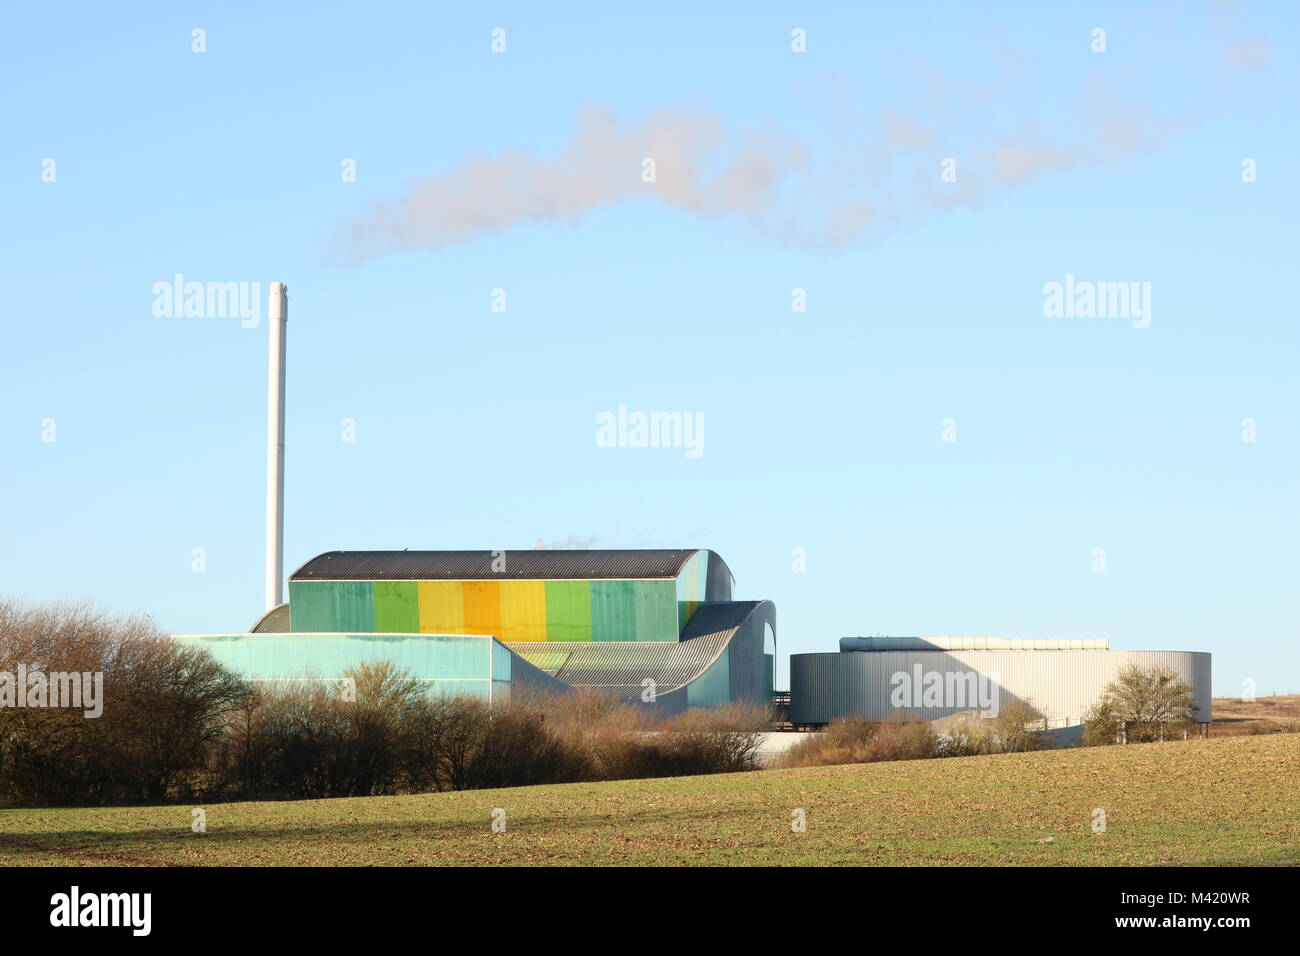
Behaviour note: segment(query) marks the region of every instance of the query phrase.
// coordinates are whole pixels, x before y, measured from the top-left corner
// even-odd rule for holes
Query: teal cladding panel
[[[600,580],[591,582],[591,607],[592,641],[625,641],[636,640],[636,607],[635,582],[627,580]]]
[[[475,696],[496,701],[507,700],[515,685],[546,694],[565,693],[570,687],[529,665],[497,641],[485,636],[416,634],[265,633],[261,634],[197,635],[174,636],[173,640],[182,645],[204,647],[218,662],[252,680],[277,681],[304,680],[336,681],[349,669],[363,662],[388,661],[422,683],[430,693]]]
[[[490,638],[469,636],[306,633],[302,634],[254,634],[178,637],[174,640],[206,648],[218,662],[252,680],[337,679],[347,670],[365,661],[386,660],[426,684],[432,693],[500,699],[509,685],[510,663],[499,666],[506,676],[501,679],[493,650],[510,653]]]
[[[677,628],[679,633],[685,629],[686,625],[700,605],[706,598],[708,575],[708,552],[701,550],[692,555],[683,566],[675,581],[675,589],[677,604]]]
[[[319,582],[289,582],[291,631],[330,631],[332,598],[328,584]]]
[[[698,679],[687,685],[687,700],[689,708],[722,706],[731,703],[730,684],[730,655],[732,647],[728,646],[717,659]]]
[[[290,603],[291,627],[294,632],[344,632],[367,633],[375,630],[374,592],[372,582],[326,581],[290,582]]]
[[[511,677],[511,665],[512,655],[509,649],[496,642],[492,643],[491,677],[495,681],[509,681]]]
[[[633,591],[635,597],[636,631],[635,639],[643,641],[675,641],[679,640],[678,614],[675,581],[635,581]]]
[[[423,680],[488,680],[492,678],[491,648],[494,643],[491,638],[470,636],[358,634],[321,633],[303,634],[294,633],[180,637],[175,640],[194,642],[208,649],[219,662],[252,679],[295,678],[338,678],[346,669],[364,661],[385,660]]]

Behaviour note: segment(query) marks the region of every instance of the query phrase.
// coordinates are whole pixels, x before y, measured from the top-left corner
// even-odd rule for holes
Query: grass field
[[[207,805],[205,835],[191,832],[191,806],[0,810],[0,865],[645,865],[706,865],[1298,864],[1300,856],[1300,734],[1269,735],[1010,755],[409,796]],[[507,832],[491,833],[490,817],[495,807],[507,811]],[[807,832],[791,832],[791,810],[806,811]],[[1092,833],[1093,808],[1106,810],[1106,833]]]

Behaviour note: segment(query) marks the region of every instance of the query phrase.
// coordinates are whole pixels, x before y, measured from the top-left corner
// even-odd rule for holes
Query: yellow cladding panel
[[[501,583],[496,581],[461,581],[464,597],[464,621],[465,633],[496,636],[501,638]]]
[[[547,618],[545,581],[502,581],[500,590],[501,596],[501,639],[505,641],[547,641]]]
[[[465,634],[464,596],[461,582],[421,581],[418,585],[419,615],[420,633]]]

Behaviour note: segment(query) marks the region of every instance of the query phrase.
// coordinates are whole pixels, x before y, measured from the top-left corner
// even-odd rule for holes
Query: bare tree
[[[1171,671],[1155,666],[1146,668],[1133,664],[1125,668],[1105,689],[1101,698],[1085,716],[1085,743],[1103,743],[1107,736],[1118,732],[1129,742],[1146,742],[1166,739],[1171,729],[1180,729],[1193,720],[1197,708],[1191,694],[1192,687]]]
[[[1001,752],[1008,753],[1042,750],[1046,745],[1047,739],[1045,717],[1029,699],[1014,699],[1003,704],[993,721],[993,730]]]
[[[173,791],[192,789],[202,776],[211,744],[224,733],[228,721],[250,692],[248,684],[216,663],[205,650],[177,646],[145,617],[116,618],[84,605],[57,604],[34,607],[0,601],[0,672],[79,673],[102,680],[102,713],[90,719],[69,708],[0,708],[0,800],[32,803],[88,803],[112,801],[161,800]]]

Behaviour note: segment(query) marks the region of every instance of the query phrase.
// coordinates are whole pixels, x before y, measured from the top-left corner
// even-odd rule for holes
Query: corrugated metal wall
[[[676,586],[678,614],[678,631],[682,631],[701,604],[707,599],[708,586],[709,558],[711,552],[697,551],[686,563],[676,578]]]
[[[394,634],[295,633],[282,634],[177,635],[173,641],[207,648],[218,662],[252,680],[338,679],[345,670],[366,661],[387,660],[440,693],[472,695],[494,700],[502,699],[513,685],[558,692],[568,691],[568,686],[544,673],[490,637],[455,635]]]
[[[680,632],[678,582],[673,579],[597,580],[338,581],[308,580],[290,582],[290,615],[292,632],[420,633],[493,635],[504,641],[678,641]],[[703,557],[696,567],[705,567]]]
[[[791,656],[791,720],[798,724],[821,724],[843,715],[855,714],[882,721],[897,709],[891,699],[896,686],[892,679],[898,673],[913,675],[918,664],[924,671],[956,675],[975,672],[995,678],[1000,700],[1029,699],[1056,727],[1080,723],[1083,714],[1124,667],[1134,663],[1142,667],[1158,666],[1173,671],[1192,686],[1200,721],[1211,720],[1211,655],[1203,652],[1066,650],[957,650],[953,651],[897,651],[800,654]],[[907,708],[923,720],[937,719],[973,707],[951,706]]]

